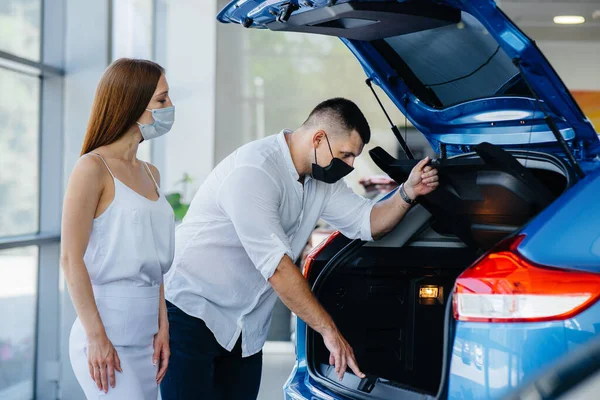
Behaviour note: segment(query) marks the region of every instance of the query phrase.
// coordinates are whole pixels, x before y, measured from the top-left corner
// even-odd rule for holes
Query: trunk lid
[[[353,1],[349,0],[239,0],[231,3],[219,13],[218,20],[225,23],[237,23],[249,28],[320,34],[340,37],[362,65],[368,77],[382,88],[395,104],[426,137],[437,153],[443,145],[448,155],[470,152],[473,146],[482,142],[488,142],[507,148],[524,148],[565,155],[544,120],[545,113],[551,116],[577,159],[590,161],[596,159],[600,149],[597,133],[555,71],[535,44],[490,0]]]

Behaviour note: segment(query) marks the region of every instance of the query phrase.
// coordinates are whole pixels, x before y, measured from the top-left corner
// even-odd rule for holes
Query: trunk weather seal
[[[313,293],[320,289],[321,283],[323,281],[330,275],[333,270],[332,266],[334,266],[345,259],[353,255],[356,250],[363,246],[363,245],[368,242],[358,239],[353,240],[345,246],[329,260],[317,277],[311,289]]]

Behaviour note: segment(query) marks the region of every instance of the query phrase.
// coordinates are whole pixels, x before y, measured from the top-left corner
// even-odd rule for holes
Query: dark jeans
[[[171,353],[168,369],[160,389],[163,400],[201,399],[206,400],[256,400],[260,385],[262,365],[262,352],[242,359],[241,344],[241,335],[233,350],[229,352],[219,345],[213,334],[202,320],[188,315],[171,303],[167,301],[168,318],[170,326],[170,347]]]

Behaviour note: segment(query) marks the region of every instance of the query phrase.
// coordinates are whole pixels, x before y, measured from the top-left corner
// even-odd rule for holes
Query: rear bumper
[[[344,398],[331,392],[324,388],[320,387],[310,377],[307,369],[306,354],[306,336],[307,326],[301,319],[296,318],[296,353],[297,357],[296,362],[287,381],[284,385],[283,390],[283,396],[284,400],[344,400]]]
[[[501,324],[473,323],[457,322],[455,331],[448,384],[448,400],[479,399],[499,399],[512,392],[515,388],[532,379],[559,358],[575,348],[580,346],[600,334],[600,301],[573,318],[564,321],[537,323],[521,323]],[[297,341],[299,361],[297,361],[283,389],[285,400],[344,400],[345,398],[326,389],[312,380],[308,373],[306,363],[305,341],[306,325],[298,319]]]
[[[288,400],[311,399],[311,395],[310,392],[304,383],[307,373],[299,372],[298,361],[296,361],[294,367],[288,380],[284,385],[283,390],[284,394],[283,399]]]
[[[291,374],[283,389],[284,395],[284,400],[313,400],[317,399],[322,400],[343,400],[344,398],[335,395],[325,390],[316,387],[309,376],[305,363],[300,363],[296,362]]]

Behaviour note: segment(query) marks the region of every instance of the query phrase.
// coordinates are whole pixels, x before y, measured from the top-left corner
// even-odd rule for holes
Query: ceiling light
[[[569,15],[562,15],[560,16],[555,16],[553,20],[555,24],[581,24],[585,22],[585,18],[583,16]]]

